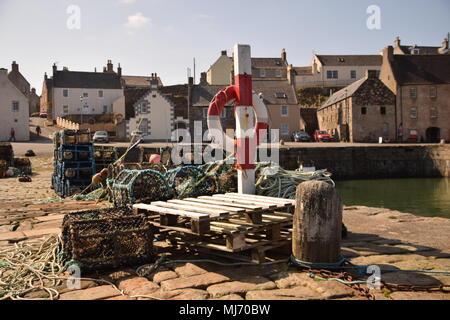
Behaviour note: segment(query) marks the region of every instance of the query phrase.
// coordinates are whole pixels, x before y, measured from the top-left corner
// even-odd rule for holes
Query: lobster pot
[[[91,144],[90,132],[87,130],[72,130],[67,129],[59,131],[59,133],[54,135],[55,147],[58,148],[60,144],[66,145],[70,145]]]
[[[198,166],[183,166],[167,172],[166,177],[169,186],[175,190],[177,198],[181,198],[194,197],[205,195],[210,195],[216,192],[217,188],[216,180],[214,176],[206,175],[202,169]]]
[[[4,160],[7,164],[8,167],[13,165],[14,157],[13,149],[10,143],[0,143],[0,160]]]
[[[32,167],[31,162],[29,158],[14,158],[14,167],[18,169],[21,173],[28,175],[31,175],[32,173]]]
[[[66,261],[76,261],[80,266],[82,270],[94,270],[141,265],[153,261],[153,233],[151,225],[148,223],[144,215],[138,214],[134,214],[130,208],[126,207],[121,208],[109,209],[70,213],[65,216],[63,221],[62,232],[64,259]]]
[[[140,203],[150,203],[154,201],[163,201],[173,198],[173,193],[171,189],[168,185],[163,175],[159,172],[154,170],[149,169],[147,170],[124,170],[118,175],[116,179],[110,180],[108,182],[110,188],[113,201],[115,206],[118,207],[129,204]]]
[[[94,146],[94,155],[95,169],[97,173],[101,171],[103,169],[108,168],[109,165],[114,163],[118,158],[118,153],[116,148],[115,147],[103,146]]]

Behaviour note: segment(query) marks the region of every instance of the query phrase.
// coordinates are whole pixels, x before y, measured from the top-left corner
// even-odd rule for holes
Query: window
[[[414,107],[410,109],[410,117],[413,119],[417,119],[418,115],[417,112],[417,108],[414,108]]]
[[[430,110],[430,117],[431,119],[435,119],[438,118],[438,111],[436,107],[431,107]]]
[[[281,108],[281,115],[287,117],[288,115],[288,110],[289,112],[288,107],[289,106],[283,105],[282,105]]]
[[[103,107],[103,114],[106,114],[108,111],[108,107],[109,106],[105,105]]]
[[[266,77],[266,70],[264,69],[260,69],[260,77]]]
[[[88,93],[86,92],[84,92],[83,95],[83,97],[87,98],[88,97]]]
[[[282,77],[282,71],[279,69],[277,69],[276,72],[276,77]]]
[[[337,79],[338,77],[338,71],[336,70],[331,70],[327,71],[327,78],[330,79]]]
[[[148,126],[148,119],[144,118],[146,119],[142,119],[141,126],[140,124],[141,131],[145,137],[146,136],[149,134],[148,129],[149,129]]]
[[[12,111],[14,112],[18,112],[19,110],[19,101],[12,101]]]
[[[63,89],[63,97],[68,97],[68,89]]]
[[[409,91],[410,92],[410,96],[412,99],[416,99],[417,97],[417,88],[410,88]]]
[[[350,75],[352,79],[356,79],[356,71],[355,70],[351,70]]]
[[[275,97],[279,99],[287,99],[287,97],[286,93],[279,92],[275,94]]]
[[[289,135],[289,124],[283,124],[285,123],[281,124],[281,135]]]
[[[148,106],[145,102],[140,104],[140,110],[141,108],[140,113],[143,114],[147,114],[149,113]]]
[[[103,98],[103,90],[99,90],[98,92],[98,96],[99,98]]]
[[[226,118],[227,116],[227,112],[226,107],[224,107],[221,112],[220,117],[222,118]]]
[[[437,96],[437,88],[435,87],[431,87],[430,90],[430,98],[436,98]]]
[[[367,113],[367,107],[362,107],[361,109],[361,113],[362,115],[366,115]]]
[[[380,114],[382,115],[386,115],[386,107],[382,106],[380,108]]]
[[[208,114],[208,108],[203,108],[202,110],[203,114],[203,118],[207,118]]]
[[[69,113],[69,109],[68,105],[64,105],[63,108],[63,112],[64,114],[68,114]]]
[[[419,55],[420,53],[420,49],[416,49],[418,48],[414,49],[413,48],[412,53],[414,55]]]

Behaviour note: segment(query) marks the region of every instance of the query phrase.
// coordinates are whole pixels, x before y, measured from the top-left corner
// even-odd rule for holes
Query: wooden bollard
[[[341,240],[342,218],[343,205],[339,195],[333,186],[327,183],[320,181],[307,181],[299,185],[296,192],[296,205],[293,224],[292,245],[292,249],[294,257],[301,261],[313,263],[337,263],[341,258]]]

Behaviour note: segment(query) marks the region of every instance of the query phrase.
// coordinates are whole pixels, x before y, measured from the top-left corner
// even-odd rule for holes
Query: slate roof
[[[345,99],[352,96],[360,87],[360,86],[368,79],[364,77],[354,82],[348,86],[340,90],[335,93],[327,100],[325,102],[318,110],[321,110],[327,107]]]
[[[298,104],[298,102],[295,90],[293,86],[288,83],[290,82],[283,80],[253,80],[253,90],[258,94],[262,93],[265,104],[273,104],[280,105],[287,104]],[[285,93],[287,98],[277,98],[276,95],[278,93]]]
[[[325,66],[381,66],[382,62],[382,55],[316,55],[321,62]]]
[[[130,88],[124,90],[125,102],[125,117],[127,120],[135,117],[135,109],[134,107],[135,103],[145,96],[145,95],[149,93],[151,89],[149,88]]]
[[[252,67],[255,68],[285,68],[286,66],[285,62],[280,58],[251,58]]]
[[[150,85],[150,81],[151,77],[147,76],[122,76],[122,79],[126,87],[149,87]],[[163,86],[163,84],[160,78],[161,77],[157,77],[159,87]]]
[[[405,54],[412,54],[411,51],[413,49],[418,49],[420,50],[419,53],[421,55],[439,54],[439,51],[438,51],[440,47],[432,46],[426,46],[408,45],[400,45],[400,47],[399,47],[404,53]]]
[[[84,88],[107,89],[121,89],[122,86],[120,78],[117,74],[113,73],[88,72],[68,71],[57,71],[55,76],[53,76],[53,86],[60,88]]]
[[[226,86],[220,85],[194,85],[192,89],[192,106],[197,107],[204,107],[209,106],[210,103],[213,98],[217,93],[218,92]],[[234,104],[232,103],[228,103],[227,106],[231,106]]]
[[[294,67],[294,71],[295,71],[297,75],[312,75],[312,68],[311,66],[308,66],[304,67]]]
[[[409,84],[439,84],[450,83],[450,55],[435,54],[437,55],[393,55],[394,60],[392,64],[394,74],[397,81],[400,85]]]

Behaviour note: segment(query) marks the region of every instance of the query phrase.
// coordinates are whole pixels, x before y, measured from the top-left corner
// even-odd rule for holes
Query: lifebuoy
[[[236,86],[229,86],[219,91],[214,97],[209,105],[207,121],[208,129],[223,133],[222,134],[223,148],[229,152],[235,152],[235,145],[234,140],[227,135],[223,131],[220,118],[220,115],[225,105],[229,102],[237,98]],[[255,123],[254,132],[256,135],[256,145],[260,144],[264,135],[260,135],[260,130],[267,130],[269,126],[268,119],[269,119],[267,109],[261,97],[259,97],[253,90],[253,95],[252,99],[253,103],[253,107],[256,116]]]

